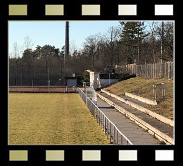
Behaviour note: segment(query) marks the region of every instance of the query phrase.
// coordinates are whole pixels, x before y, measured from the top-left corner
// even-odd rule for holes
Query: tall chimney
[[[65,34],[65,57],[67,58],[69,55],[69,23],[70,22],[66,21]]]

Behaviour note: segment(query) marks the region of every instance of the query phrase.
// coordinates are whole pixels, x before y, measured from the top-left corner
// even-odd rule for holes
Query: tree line
[[[91,35],[86,38],[82,49],[78,50],[74,47],[68,57],[65,57],[65,50],[64,46],[60,49],[48,44],[41,47],[38,44],[34,51],[31,47],[33,44],[30,38],[26,36],[24,43],[24,49],[22,53],[20,53],[17,43],[14,43],[13,48],[12,56],[9,56],[9,84],[18,86],[23,85],[35,85],[33,86],[47,85],[51,79],[50,85],[64,84],[64,76],[72,76],[73,73],[82,75],[83,72],[88,69],[98,71],[106,72],[114,69],[114,65],[139,64],[154,63],[162,61],[173,61],[173,22],[169,21],[120,21],[118,27],[111,26],[106,33],[102,34],[100,33]]]

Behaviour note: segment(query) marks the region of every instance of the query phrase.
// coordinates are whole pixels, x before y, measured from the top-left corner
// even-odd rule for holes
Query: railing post
[[[97,121],[99,124],[99,110],[97,110]]]
[[[108,134],[110,137],[110,143],[112,143],[112,138],[113,140],[113,144],[119,144],[121,143],[121,146],[126,139],[127,142],[126,143],[127,145],[130,144],[128,139],[124,136],[123,135],[119,130],[106,116],[94,103],[93,105],[93,102],[88,98],[86,96],[82,90],[78,89],[78,91],[80,95],[84,102],[84,100],[85,100],[87,104],[87,106],[90,110],[95,118],[99,124],[99,127],[100,125],[105,133],[106,133],[107,130],[107,140],[108,138]],[[121,141],[119,141],[120,138],[118,138],[118,137],[122,137],[121,138]],[[113,126],[113,130],[115,131],[112,131],[112,124]],[[125,139],[123,142],[123,138]],[[163,90],[162,94],[164,92]],[[116,140],[116,135],[117,137],[117,138]],[[119,135],[120,133],[120,136]]]
[[[111,142],[111,122],[110,124],[110,144]]]
[[[99,112],[99,127],[100,125],[100,110]]]
[[[103,123],[104,130],[104,134],[105,132],[105,116],[103,114],[104,125]]]
[[[108,119],[107,121],[107,140],[108,138]]]
[[[101,125],[103,131],[103,114],[101,114]]]
[[[118,130],[117,132],[117,145],[118,143]]]
[[[97,121],[99,124],[99,109],[97,112]]]
[[[96,120],[96,108],[95,106],[94,113],[94,117]]]
[[[105,129],[105,134],[106,132],[106,118],[105,116],[105,121],[104,125]]]
[[[92,110],[93,108],[93,116],[95,116],[95,107],[92,103],[93,107]]]
[[[115,126],[114,128],[114,135],[113,140],[113,144],[115,144]]]
[[[105,126],[104,121],[104,113],[103,115],[103,131],[105,131],[105,127],[104,124]]]
[[[91,108],[91,112],[93,116],[93,105],[90,100]]]

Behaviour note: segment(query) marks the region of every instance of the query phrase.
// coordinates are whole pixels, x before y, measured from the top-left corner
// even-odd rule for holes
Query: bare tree
[[[70,54],[73,55],[76,50],[77,52],[77,47],[75,41],[73,41],[75,40],[71,41],[70,46]]]
[[[32,49],[32,48],[34,45],[34,43],[33,43],[31,38],[28,36],[27,35],[24,39],[24,46],[23,44],[24,50],[28,49]]]
[[[117,59],[118,59],[119,62],[119,53],[118,42],[120,38],[120,31],[119,27],[115,27],[111,26],[108,30],[108,33],[106,35],[106,45],[108,50],[107,53],[109,57],[110,64],[109,64],[112,68],[113,66],[116,58]]]
[[[15,43],[14,41],[13,46],[13,55],[15,62],[15,67],[13,68],[15,75],[15,81],[14,79],[15,83],[14,81],[15,87],[17,85],[17,81],[18,71],[18,59],[20,54],[19,47],[16,41]]]
[[[86,42],[84,44],[85,50],[88,54],[90,60],[91,57],[92,63],[92,69],[95,70],[95,58],[97,47],[97,36],[96,35],[92,35],[86,38]]]
[[[150,22],[148,22],[148,27],[149,25],[151,35],[152,45],[152,53],[154,60],[154,64],[155,62],[155,58],[156,60],[155,55],[155,48],[154,50],[155,42],[155,33],[154,35],[155,30],[155,26],[156,22],[154,21]]]
[[[155,28],[156,34],[156,41],[159,42],[160,47],[159,45],[158,49],[160,50],[159,53],[159,59],[166,61],[171,60],[173,60],[173,26],[174,26],[172,21],[165,21],[161,22],[158,22]]]
[[[19,47],[16,41],[15,43],[14,41],[13,46],[13,54],[14,58],[18,59],[17,58],[19,57],[20,53]]]

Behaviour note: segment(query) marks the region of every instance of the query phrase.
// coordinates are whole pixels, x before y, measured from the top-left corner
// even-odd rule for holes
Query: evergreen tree
[[[138,61],[139,64],[140,52],[140,46],[143,40],[147,35],[146,33],[145,35],[144,28],[145,30],[144,22],[120,22],[121,25],[123,29],[122,28],[121,38],[121,42],[123,45],[125,50],[126,58],[126,63],[132,63],[136,62],[136,58]]]

